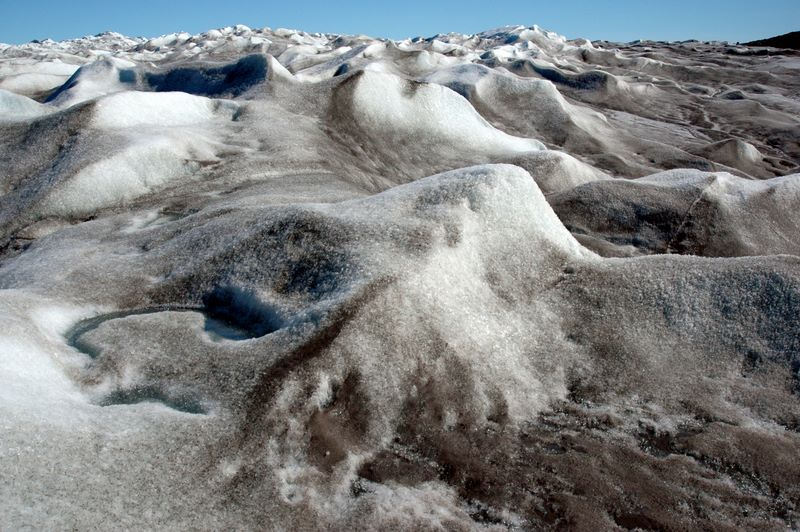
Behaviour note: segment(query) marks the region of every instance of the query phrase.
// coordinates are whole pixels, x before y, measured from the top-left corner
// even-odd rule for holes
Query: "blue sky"
[[[570,37],[627,41],[642,38],[669,40],[690,39],[745,41],[800,30],[800,0],[664,0],[657,2],[643,0],[493,1],[427,1],[407,0],[403,2],[288,0],[280,2],[244,0],[135,0],[128,2],[109,0],[39,0],[35,2],[0,0],[0,42],[18,43],[47,38],[64,39],[111,30],[134,36],[155,36],[176,31],[200,32],[208,29],[241,23],[253,27],[285,27],[336,33],[360,33],[397,39],[452,31],[470,33],[510,24],[539,25]]]

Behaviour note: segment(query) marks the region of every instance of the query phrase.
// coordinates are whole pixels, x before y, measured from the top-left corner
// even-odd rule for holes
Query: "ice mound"
[[[217,125],[232,121],[239,109],[238,104],[225,100],[214,100],[182,93],[161,94],[126,91],[106,96],[70,109],[33,124],[13,141],[9,137],[7,146],[12,163],[3,181],[4,195],[0,195],[0,204],[5,207],[0,214],[9,217],[5,230],[41,217],[62,217],[70,219],[92,215],[100,210],[116,207],[199,175],[206,168],[218,163],[219,144],[211,130]],[[28,157],[30,132],[52,127],[53,139],[41,138],[40,159]],[[75,135],[76,128],[82,129],[82,135]]]
[[[44,94],[62,85],[80,66],[57,58],[52,61],[42,60],[41,57],[37,59],[22,58],[5,62],[0,67],[0,89],[31,97]]]
[[[427,78],[434,82],[443,84],[461,93],[488,117],[510,130],[518,130],[523,135],[538,138],[578,153],[597,149],[609,132],[603,116],[590,110],[579,108],[567,102],[552,83],[546,80],[530,80],[500,73],[480,65],[463,66],[440,70]]]
[[[797,208],[800,200],[800,175],[792,175],[761,181],[748,180],[724,173],[714,174],[695,171],[677,170],[633,180],[595,181],[550,197],[550,201],[564,223],[579,236],[580,240],[602,254],[605,248],[614,253],[606,243],[619,247],[631,246],[642,253],[674,252],[708,256],[740,256],[782,253],[797,255],[800,251],[797,220],[785,214]],[[751,215],[759,212],[757,219]]]
[[[755,163],[761,161],[761,156],[759,152],[753,145],[738,139],[732,139],[727,141],[723,141],[710,145],[707,149],[709,154],[713,156],[716,161],[736,167],[743,163]]]
[[[83,168],[54,189],[39,206],[40,215],[74,217],[89,215],[101,209],[123,204],[138,197],[160,190],[175,180],[186,177],[200,169],[200,165],[196,160],[213,158],[213,154],[207,154],[203,157],[194,152],[192,140],[169,134],[164,134],[141,140],[135,139],[122,150],[115,154]]]
[[[0,121],[14,121],[27,120],[44,115],[50,111],[50,109],[27,97],[0,89]]]
[[[107,33],[59,42],[48,40],[0,48],[0,381],[0,516],[10,529],[556,529],[796,529],[799,521],[800,265],[800,132],[797,63],[785,50],[759,55],[721,43],[614,43],[571,40],[535,26],[510,26],[470,35],[451,33],[399,41],[237,25],[197,34],[175,33],[150,39]]]
[[[757,148],[750,143],[737,139],[729,139],[713,143],[700,149],[698,153],[713,161],[742,171],[749,175],[762,176],[764,171],[761,165],[763,157]]]
[[[113,57],[105,57],[81,67],[69,80],[50,95],[47,101],[59,106],[71,105],[100,96],[126,90],[138,90],[147,89],[159,92],[182,92],[190,94],[206,96],[225,96],[234,97],[267,80],[272,69],[278,68],[278,75],[286,75],[283,68],[270,57],[260,54],[254,54],[242,58],[235,62],[219,66],[210,64],[195,64],[168,69],[143,69],[135,63]]]
[[[539,141],[513,137],[495,129],[479,116],[468,102],[454,92],[435,85],[411,82],[394,75],[377,71],[366,71],[352,79],[352,112],[357,124],[369,135],[390,130],[395,137],[386,140],[389,145],[414,142],[423,145],[434,143],[447,143],[465,151],[479,151],[493,153],[514,153],[545,149]]]
[[[205,122],[221,116],[230,120],[236,113],[238,105],[232,101],[216,100],[190,95],[182,92],[174,92],[159,94],[132,91],[128,91],[100,99],[95,103],[91,127],[108,128],[154,126],[188,126]]]
[[[564,152],[552,150],[544,150],[539,152],[531,153],[510,159],[509,162],[525,169],[530,173],[541,190],[546,194],[566,191],[583,184],[599,180],[611,179],[610,176]]]
[[[354,156],[354,165],[371,174],[390,176],[398,183],[421,177],[426,173],[462,167],[465,162],[480,163],[506,159],[515,155],[544,149],[544,145],[537,140],[513,136],[496,129],[483,119],[466,99],[443,86],[409,80],[397,75],[377,69],[370,69],[345,77],[334,89],[331,104],[326,116],[328,134]]]
[[[133,69],[136,65],[130,61],[113,57],[104,57],[81,67],[60,87],[48,97],[47,102],[60,107],[69,106],[107,94],[135,88],[136,75]]]

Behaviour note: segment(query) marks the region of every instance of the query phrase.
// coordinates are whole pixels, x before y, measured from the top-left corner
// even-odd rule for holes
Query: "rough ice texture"
[[[147,40],[108,33],[69,41],[0,46],[0,491],[0,526],[12,529],[320,529],[779,529],[800,527],[800,257],[800,146],[799,61],[789,52],[712,43],[610,43],[568,39],[534,26],[394,41],[235,26],[194,35],[178,33]]]

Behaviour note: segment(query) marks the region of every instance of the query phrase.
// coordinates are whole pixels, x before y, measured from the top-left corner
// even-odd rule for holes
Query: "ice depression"
[[[308,529],[773,529],[800,526],[800,257],[800,76],[796,52],[713,43],[614,43],[571,40],[537,27],[508,27],[472,35],[449,34],[401,41],[237,26],[194,35],[180,33],[147,40],[114,34],[0,47],[0,524],[7,528]]]

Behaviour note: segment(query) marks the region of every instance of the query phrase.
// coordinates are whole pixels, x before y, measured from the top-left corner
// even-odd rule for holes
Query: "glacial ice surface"
[[[12,529],[612,529],[779,529],[800,527],[800,172],[800,80],[795,52],[718,43],[610,42],[567,39],[535,26],[399,40],[237,26],[197,34],[177,33],[145,40],[112,33],[59,42],[48,40],[0,48],[0,525]]]

